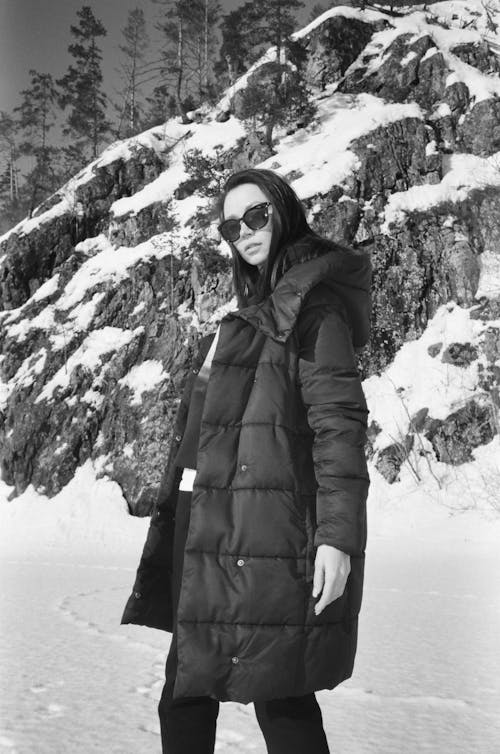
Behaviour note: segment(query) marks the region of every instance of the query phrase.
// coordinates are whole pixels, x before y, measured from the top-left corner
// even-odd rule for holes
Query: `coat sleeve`
[[[363,555],[366,543],[366,504],[369,482],[365,453],[367,418],[368,412],[356,364],[351,337],[342,303],[330,296],[327,300],[315,296],[305,300],[297,325],[299,344],[299,384],[309,424],[313,432],[313,463],[318,486],[316,501],[317,527],[314,540],[314,545],[327,544],[354,556]]]

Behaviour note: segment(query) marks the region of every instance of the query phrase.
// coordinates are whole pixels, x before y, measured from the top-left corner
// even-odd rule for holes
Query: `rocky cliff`
[[[214,229],[212,198],[226,174],[245,165],[269,167],[287,176],[307,207],[311,222],[318,231],[343,242],[370,247],[374,264],[373,337],[359,359],[371,412],[369,455],[375,469],[394,484],[405,466],[420,480],[428,472],[441,485],[447,468],[474,461],[474,451],[498,439],[500,358],[500,17],[477,3],[452,2],[409,8],[400,15],[342,7],[328,11],[294,36],[303,53],[305,75],[317,108],[313,121],[277,135],[274,154],[238,120],[238,92],[251,76],[258,76],[259,63],[226,94],[217,107],[192,113],[192,124],[171,122],[114,145],[0,240],[0,378],[0,439],[3,480],[13,486],[12,498],[29,485],[51,497],[69,482],[78,466],[91,458],[97,473],[118,481],[132,513],[147,515],[155,498],[170,438],[172,418],[192,353],[201,334],[212,330],[223,313],[233,305],[228,251]]]

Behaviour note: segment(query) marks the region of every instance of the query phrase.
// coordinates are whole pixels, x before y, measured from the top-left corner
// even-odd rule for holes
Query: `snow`
[[[342,185],[360,166],[359,158],[348,148],[352,142],[380,127],[405,118],[417,118],[423,120],[424,115],[416,103],[405,104],[389,103],[372,95],[364,93],[357,95],[334,93],[326,99],[318,102],[318,111],[316,122],[310,128],[301,130],[280,140],[273,155],[259,165],[259,167],[270,168],[279,173],[290,174],[293,170],[304,174],[290,182],[301,199],[328,192],[333,185]]]
[[[417,55],[415,51],[410,51],[407,55],[402,58],[400,63],[401,67],[408,65],[413,59],[417,57]]]
[[[259,167],[272,167],[280,173],[280,165],[286,164],[286,171],[301,170],[307,165],[307,174],[291,183],[302,199],[318,193],[325,193],[335,184],[342,184],[359,166],[358,158],[347,148],[353,140],[377,128],[406,117],[425,118],[420,108],[416,103],[402,104],[390,103],[368,94],[355,96],[332,93],[329,99],[318,101],[319,113],[313,125],[279,141],[275,155],[261,163]],[[171,209],[179,224],[179,229],[171,235],[171,245],[178,247],[189,240],[191,229],[187,224],[197,210],[209,203],[206,198],[193,195],[182,200],[173,199],[173,194],[180,184],[189,177],[184,168],[183,157],[189,150],[200,149],[207,155],[213,156],[217,146],[223,145],[226,150],[246,134],[242,124],[237,118],[231,117],[221,124],[215,120],[205,123],[184,125],[168,121],[168,137],[174,142],[169,151],[169,164],[162,174],[131,196],[114,201],[110,209],[112,222],[116,222],[154,203],[171,199]],[[105,274],[106,268],[98,249],[102,249],[115,271],[120,263],[124,262],[122,269],[134,263],[138,257],[148,255],[148,241],[131,248],[114,249],[109,241],[104,236],[94,239],[92,250],[95,255],[83,264],[82,276],[90,269],[99,269]],[[87,251],[87,241],[76,248]],[[215,226],[210,231],[215,238]]]
[[[294,40],[300,39],[310,34],[316,28],[331,18],[338,16],[355,19],[369,23],[388,19],[388,16],[382,12],[375,11],[370,9],[362,10],[348,6],[338,6],[326,11],[300,30],[291,35]]]
[[[133,330],[125,330],[116,327],[106,326],[98,330],[94,330],[89,333],[82,343],[69,357],[65,363],[44,386],[34,403],[38,403],[44,400],[54,401],[53,391],[58,387],[65,387],[69,385],[72,373],[75,368],[80,366],[92,372],[101,371],[103,356],[118,350],[129,343],[143,331],[144,327],[138,327]]]
[[[227,314],[238,309],[237,299],[234,295],[228,302],[219,306],[211,315],[208,322],[214,324],[218,324],[223,317]]]
[[[125,376],[118,380],[118,384],[128,387],[132,392],[132,397],[129,401],[130,405],[141,405],[142,401],[142,393],[154,390],[158,384],[160,384],[169,378],[169,374],[164,371],[162,363],[158,360],[150,359],[133,366]]]
[[[57,273],[43,283],[35,292],[31,297],[31,301],[39,301],[46,297],[50,296],[57,291],[59,279],[59,273]]]
[[[72,310],[67,313],[67,320],[75,320],[72,324],[72,333],[76,332],[80,330],[88,330],[94,317],[98,305],[105,296],[105,292],[96,292],[89,301],[79,304]],[[54,342],[54,347],[61,347],[60,345],[58,346]]]
[[[190,177],[186,172],[183,165],[183,158],[188,150],[199,149],[209,156],[213,156],[216,146],[224,146],[225,151],[236,144],[237,140],[246,135],[243,125],[238,119],[231,117],[221,124],[215,120],[208,123],[180,125],[175,123],[180,132],[177,142],[169,150],[168,159],[169,165],[158,178],[149,183],[142,189],[130,197],[125,197],[114,202],[111,207],[110,212],[116,218],[132,213],[136,213],[152,203],[165,201],[165,199],[171,197],[182,181]]]
[[[451,116],[451,109],[448,103],[439,103],[434,110],[430,117],[431,119],[442,118],[449,116]]]
[[[461,307],[452,301],[439,308],[424,332],[418,339],[404,343],[387,369],[380,375],[373,375],[364,382],[365,393],[370,409],[370,421],[374,420],[382,429],[375,441],[374,447],[379,450],[403,439],[409,430],[410,420],[420,409],[427,407],[431,418],[444,419],[471,399],[478,386],[478,364],[475,360],[468,366],[459,366],[441,361],[441,353],[452,343],[475,343],[488,326],[479,320],[471,319],[470,310]],[[442,344],[440,352],[433,357],[428,353],[428,346]]]
[[[139,263],[152,257],[159,258],[171,255],[178,256],[180,252],[180,238],[173,233],[160,233],[134,247],[123,246],[116,248],[102,235],[92,239],[93,256],[86,260],[68,281],[59,298],[51,307],[47,307],[44,314],[44,327],[48,330],[57,329],[51,338],[54,349],[61,348],[76,333],[89,327],[99,303],[105,295],[104,291],[95,292],[89,301],[82,303],[82,299],[86,298],[92,288],[114,285],[130,276],[130,270]],[[36,325],[34,319],[20,322],[10,326],[9,335],[21,337],[28,330]],[[69,322],[55,324],[54,315],[56,310],[65,314]],[[76,250],[88,250],[88,240],[76,246]],[[141,311],[137,306],[133,313]],[[63,334],[62,340],[60,334],[61,330]],[[12,320],[13,315],[9,313]]]
[[[479,25],[479,29],[461,28],[452,19],[453,13],[448,15],[453,27],[449,29],[431,22],[428,13],[414,7],[411,12],[399,17],[386,16],[381,13],[377,15],[389,22],[390,27],[374,33],[371,39],[360,56],[347,70],[346,75],[350,75],[357,68],[364,68],[366,77],[377,71],[384,60],[386,52],[396,39],[402,35],[411,35],[406,44],[412,44],[421,37],[428,36],[436,43],[424,56],[423,60],[437,53],[442,55],[445,63],[450,72],[446,85],[450,87],[453,83],[462,82],[466,84],[474,104],[482,100],[497,97],[500,93],[500,81],[498,77],[485,74],[463,61],[450,51],[459,44],[477,44],[483,41],[485,36],[484,23]],[[319,17],[312,25],[316,26],[321,20],[332,15],[341,15],[347,17],[355,17],[368,22],[372,20],[366,11],[348,12],[348,8],[335,8]],[[484,11],[479,3],[469,3],[468,13],[473,5]],[[374,56],[367,64],[362,61],[366,56]],[[411,58],[407,56],[403,60],[403,65],[408,63]],[[304,36],[307,32],[302,29],[299,36]],[[428,6],[431,13],[436,6]],[[436,5],[448,6],[448,2]],[[492,42],[498,44],[498,36]]]
[[[11,234],[26,235],[40,226],[49,222],[71,211],[71,202],[72,188],[75,184],[70,182],[70,184],[66,184],[67,193],[50,209],[43,213],[42,215],[22,220],[12,228],[0,237],[0,244],[8,239]],[[5,256],[5,254],[2,258],[2,262]],[[58,193],[62,194],[62,191]]]
[[[236,296],[233,296],[229,301],[217,307],[210,315],[207,320],[203,315],[202,306],[195,306],[194,310],[187,301],[183,302],[178,306],[176,311],[178,319],[184,321],[184,325],[186,333],[191,327],[199,332],[203,330],[203,334],[207,334],[215,331],[221,319],[230,312],[234,311],[238,308]],[[187,336],[183,345],[187,345],[188,340]]]
[[[88,331],[98,306],[106,294],[104,290],[95,291],[89,300],[83,301],[92,289],[115,283],[129,276],[131,267],[152,256],[158,257],[180,252],[174,234],[159,234],[133,248],[121,247],[116,250],[103,234],[94,238],[88,239],[77,245],[76,249],[90,255],[68,281],[57,300],[43,309],[33,318],[22,316],[32,303],[56,292],[58,276],[54,276],[35,292],[23,306],[3,313],[3,323],[7,336],[20,342],[27,338],[34,330],[40,329],[46,333],[53,351],[63,349],[78,333]],[[67,384],[72,370],[77,363],[95,369],[103,353],[120,348],[136,336],[137,331],[124,331],[117,328],[103,328],[89,333],[80,347],[57,373],[37,398],[37,402],[52,394],[54,386]],[[0,390],[1,405],[6,405],[9,396],[17,385],[30,383],[29,376],[34,369],[32,358],[24,361],[16,374],[6,383],[2,383]],[[61,313],[67,318],[61,322]]]
[[[189,222],[198,210],[209,206],[210,200],[206,198],[194,194],[181,200],[177,200],[172,203],[172,208],[179,226],[177,233],[177,246],[179,247],[183,244],[189,245],[193,233],[193,229],[189,224]],[[207,231],[207,236],[213,238],[218,238],[218,232],[215,227],[216,223],[210,225]]]
[[[69,310],[82,300],[89,289],[110,280],[119,281],[128,275],[130,269],[137,261],[146,257],[152,252],[151,239],[133,248],[123,247],[116,249],[102,234],[99,238],[99,245],[93,256],[84,262],[67,283],[65,288],[58,301],[58,307],[62,310]]]
[[[54,306],[48,305],[37,315],[31,319],[27,318],[13,323],[6,328],[6,332],[9,338],[14,338],[20,342],[26,338],[31,330],[36,329],[48,329],[54,326]],[[12,309],[3,321],[7,322],[15,318]]]
[[[493,35],[485,12],[485,7],[488,8],[492,21],[498,23],[500,12],[498,5],[493,2],[488,3],[478,2],[478,0],[447,0],[444,2],[439,2],[432,4],[426,6],[429,13],[442,23],[446,23],[455,29],[466,26],[472,23],[477,30],[482,34],[487,41],[491,41]]]
[[[14,376],[6,383],[0,383],[1,399],[1,403],[2,407],[6,406],[8,397],[11,391],[16,387],[18,388],[27,387],[32,384],[34,376],[42,373],[47,361],[47,353],[46,349],[42,348],[35,353],[30,354],[22,363]]]
[[[8,502],[9,486],[2,484],[0,504],[0,564],[3,604],[0,638],[0,660],[3,670],[0,683],[0,751],[12,754],[88,754],[93,751],[120,754],[160,750],[157,708],[171,634],[139,626],[120,626],[120,617],[133,583],[149,520],[131,517],[118,485],[106,478],[96,479],[96,472],[106,464],[103,457],[80,467],[67,487],[50,500],[30,487],[18,498]],[[441,491],[429,477],[419,487],[408,473],[399,484],[389,485],[371,468],[366,585],[361,616],[358,653],[353,678],[334,690],[317,692],[330,748],[342,754],[419,754],[426,751],[443,754],[496,753],[500,732],[500,658],[496,647],[500,628],[499,553],[500,517],[487,509],[479,510],[481,487],[475,490],[476,507],[456,507],[465,483],[460,478]],[[218,720],[216,754],[265,754],[265,746],[251,705],[223,702]],[[470,468],[462,473],[474,484]]]
[[[99,157],[91,164],[94,170],[100,167],[106,166],[121,159],[121,160],[126,161],[130,159],[138,148],[143,148],[150,149],[160,154],[164,151],[164,126],[156,126],[139,134],[123,140],[118,141],[108,146]]]
[[[498,250],[491,250],[487,249],[479,256],[480,266],[480,276],[476,293],[477,300],[482,297],[491,298],[500,297],[500,255]]]
[[[469,154],[453,154],[443,156],[443,178],[438,184],[427,184],[411,187],[403,192],[396,192],[389,195],[384,211],[385,219],[381,226],[381,232],[390,235],[394,226],[402,224],[405,220],[407,214],[417,211],[424,212],[444,202],[457,202],[464,201],[473,189],[481,189],[500,186],[500,151],[486,157],[481,157]]]
[[[276,59],[276,46],[272,46],[241,76],[226,91],[215,107],[215,112],[216,114],[225,112],[229,110],[231,105],[231,100],[237,92],[246,87],[249,79],[258,68],[267,63],[274,62]]]
[[[437,54],[439,54],[439,51],[437,47],[430,47],[426,52],[421,59],[421,62],[423,62]]]
[[[427,143],[426,147],[425,152],[427,156],[438,153],[437,145],[435,140],[433,140]]]
[[[158,126],[125,140],[116,142],[108,146],[97,159],[90,163],[64,185],[57,193],[60,200],[48,210],[29,219],[24,219],[0,237],[0,244],[12,234],[25,235],[42,225],[54,219],[67,213],[78,216],[82,210],[75,198],[75,193],[78,188],[93,179],[98,168],[105,167],[116,161],[130,159],[136,147],[147,147],[159,153],[165,150],[164,131],[164,126]]]

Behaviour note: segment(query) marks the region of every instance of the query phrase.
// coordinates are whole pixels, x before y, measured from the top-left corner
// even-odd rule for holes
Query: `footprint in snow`
[[[139,730],[144,732],[153,734],[159,737],[160,736],[160,732],[159,728],[155,727],[145,724],[140,724],[138,727]]]
[[[29,688],[31,693],[38,694],[43,693],[47,691],[47,687],[42,684],[36,684]]]
[[[40,705],[36,708],[36,712],[39,718],[44,718],[42,719],[60,717],[64,715],[65,707],[56,703],[51,703],[46,706]]]

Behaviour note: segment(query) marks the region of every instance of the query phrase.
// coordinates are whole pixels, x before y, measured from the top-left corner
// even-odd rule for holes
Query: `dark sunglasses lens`
[[[219,229],[222,236],[226,241],[230,242],[234,242],[239,238],[240,232],[240,220],[228,220],[221,224]]]
[[[251,208],[245,214],[243,218],[246,224],[250,229],[255,230],[262,228],[266,224],[268,217],[268,213],[267,206],[263,204],[263,206]]]

